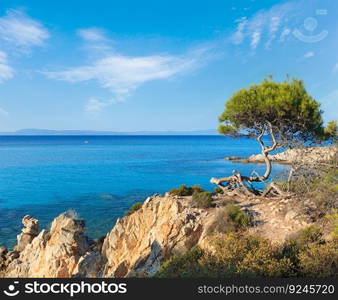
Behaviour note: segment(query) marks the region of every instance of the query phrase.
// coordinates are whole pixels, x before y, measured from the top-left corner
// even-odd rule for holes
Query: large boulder
[[[204,227],[203,220],[207,217],[208,212],[196,208],[192,208],[187,199],[178,199],[168,196],[164,197],[156,196],[147,199],[141,208],[129,216],[118,220],[115,226],[105,239],[102,248],[102,255],[106,261],[102,276],[107,277],[125,277],[129,276],[146,277],[154,275],[159,269],[162,262],[166,259],[173,255],[183,253],[198,243],[202,235]]]

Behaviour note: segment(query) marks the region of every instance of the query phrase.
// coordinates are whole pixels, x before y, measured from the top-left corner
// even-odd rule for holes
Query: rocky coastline
[[[324,163],[333,159],[338,156],[337,147],[329,146],[323,147],[309,147],[289,149],[280,153],[273,155],[269,155],[270,160],[274,163],[285,164],[291,165],[295,163]],[[255,154],[247,158],[243,158],[238,156],[227,157],[224,159],[237,163],[265,163],[262,154]]]
[[[226,197],[221,195],[214,195],[215,206],[211,208],[196,208],[191,205],[191,196],[183,197],[167,195],[155,195],[146,199],[141,208],[130,215],[117,220],[116,224],[106,236],[93,242],[85,236],[85,222],[77,217],[74,212],[63,213],[53,220],[50,231],[42,230],[38,233],[38,220],[30,216],[25,216],[22,221],[23,225],[22,233],[17,236],[17,244],[11,252],[4,247],[0,247],[0,277],[43,277],[59,278],[78,277],[151,277],[157,273],[163,262],[174,255],[182,254],[197,245],[203,248],[209,248],[208,238],[210,229],[217,220],[217,216],[224,206],[232,201],[247,213],[253,216],[254,224],[250,229],[251,233],[260,235],[273,240],[277,243],[283,241],[292,233],[308,226],[311,222],[306,216],[296,200],[286,199],[268,201],[260,199],[246,200]]]
[[[95,240],[90,240],[85,234],[85,221],[77,216],[74,211],[65,212],[54,219],[49,230],[39,230],[39,221],[32,216],[24,216],[22,220],[23,228],[17,236],[17,243],[13,249],[9,251],[6,247],[0,247],[0,277],[12,278],[27,277],[43,278],[98,277],[152,277],[158,272],[165,261],[174,256],[184,254],[195,246],[205,249],[210,247],[209,241],[210,233],[217,234],[216,223],[222,218],[222,213],[229,203],[237,206],[247,215],[251,217],[251,226],[246,229],[248,233],[265,238],[276,244],[282,243],[295,233],[315,223],[309,212],[315,209],[315,199],[289,196],[274,198],[251,197],[247,198],[234,195],[230,196],[220,193],[213,193],[212,206],[202,208],[192,205],[192,196],[179,196],[168,193],[163,195],[157,194],[147,198],[137,210],[117,220],[115,226],[102,238]],[[337,153],[335,148],[324,147],[320,149],[309,149],[306,156],[306,160],[317,158],[317,162],[332,159]],[[295,149],[276,155],[275,161],[286,161],[291,162],[300,155]],[[259,156],[249,157],[250,162],[259,162]]]

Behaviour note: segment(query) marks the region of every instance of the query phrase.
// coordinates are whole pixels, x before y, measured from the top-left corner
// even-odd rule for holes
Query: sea
[[[254,171],[262,174],[265,168],[264,164],[242,164],[224,160],[227,156],[237,156],[246,157],[260,152],[260,148],[256,141],[245,137],[233,138],[215,135],[205,136],[126,136],[0,136],[0,244],[12,248],[22,227],[21,218],[28,213],[40,221],[40,228],[49,229],[52,220],[61,213],[70,210],[75,210],[79,216],[86,220],[86,235],[92,239],[98,238],[110,231],[118,218],[123,216],[133,203],[143,201],[149,196],[156,193],[162,194],[169,190],[182,184],[191,185],[199,184],[206,190],[212,191],[214,187],[209,181],[211,177],[219,177],[231,175],[234,170],[250,175]],[[272,178],[282,177],[287,171],[287,166],[274,164]]]

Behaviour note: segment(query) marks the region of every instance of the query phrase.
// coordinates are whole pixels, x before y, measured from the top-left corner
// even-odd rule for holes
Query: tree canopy
[[[253,85],[246,89],[242,89],[238,91],[226,102],[224,111],[219,118],[220,124],[218,129],[221,134],[236,134],[243,132],[256,136],[261,134],[262,130],[268,130],[267,125],[271,126],[276,137],[285,141],[296,138],[300,140],[313,140],[324,136],[322,113],[320,109],[320,104],[313,99],[307,92],[304,86],[303,81],[298,79],[286,80],[282,82],[275,82],[270,78],[265,79],[260,85]]]

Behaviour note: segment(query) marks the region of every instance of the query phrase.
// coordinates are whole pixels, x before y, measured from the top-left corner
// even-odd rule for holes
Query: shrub
[[[315,205],[315,209],[311,212],[314,219],[320,218],[332,211],[332,209],[338,208],[338,159],[334,159],[328,162],[324,165],[316,165],[316,167],[312,167],[308,165],[298,167],[298,170],[292,178],[290,184],[284,183],[283,185],[285,190],[289,186],[290,191],[296,194],[302,199],[311,199]]]
[[[198,277],[216,277],[220,278],[237,276],[244,277],[277,277],[304,276],[320,277],[329,276],[338,276],[338,244],[335,240],[325,243],[319,238],[316,242],[308,243],[303,245],[297,244],[295,240],[289,240],[283,247],[279,247],[273,244],[269,240],[264,238],[237,233],[231,233],[227,234],[218,234],[209,239],[212,251],[202,250],[196,247],[182,255],[173,257],[163,264],[156,277],[185,277],[189,278]],[[314,238],[310,234],[311,237],[308,241]]]
[[[135,203],[134,203],[125,214],[125,216],[128,216],[132,214],[138,210],[142,207],[143,203],[139,202]]]
[[[235,225],[237,229],[240,228],[249,226],[251,222],[251,218],[240,209],[240,207],[234,205],[230,205],[228,206],[227,207],[227,214],[230,219]]]
[[[202,192],[195,192],[192,197],[192,204],[194,207],[205,208],[211,207],[213,203],[212,194],[208,192],[204,191]]]
[[[182,196],[190,196],[194,194],[196,192],[202,192],[203,190],[203,189],[200,185],[196,185],[189,187],[185,186],[187,185],[182,185],[178,188],[174,188],[169,191],[170,196],[171,195]]]
[[[218,209],[214,219],[212,223],[208,229],[208,234],[215,232],[226,233],[233,232],[244,229],[251,224],[251,217],[246,214],[237,206],[232,205],[228,205],[228,206]]]
[[[193,185],[192,187],[191,185],[191,189],[190,187],[192,195],[197,192],[201,192],[205,191],[203,189],[200,185]]]
[[[165,262],[157,275],[159,277],[217,277],[219,278],[239,276],[245,277],[252,276],[282,276],[287,273],[291,264],[287,258],[280,258],[280,254],[278,248],[274,247],[268,240],[253,236],[247,236],[239,234],[229,233],[231,234],[215,236],[211,241],[213,249],[212,253],[195,248],[183,255],[174,257]]]
[[[283,244],[281,254],[284,257],[290,259],[293,265],[293,270],[295,274],[299,273],[299,256],[300,252],[304,250],[314,243],[323,243],[322,237],[322,233],[319,227],[313,225],[299,231],[292,236]]]
[[[301,274],[305,276],[316,277],[321,277],[338,276],[338,244],[335,242],[330,242],[323,244],[314,244],[299,253],[299,262]]]
[[[286,258],[281,257],[280,254],[279,248],[273,246],[269,240],[258,237],[231,233],[222,238],[216,238],[213,243],[215,250],[215,255],[218,261],[230,268],[234,270],[236,275],[243,276],[261,276],[265,277],[270,276],[282,276],[289,272],[289,268],[291,267],[291,262]]]
[[[161,278],[191,278],[208,277],[208,271],[203,265],[198,262],[205,254],[203,250],[198,247],[195,247],[190,250],[188,250],[185,254],[173,257],[166,261],[161,267],[159,271],[155,276]]]
[[[217,194],[220,193],[218,194],[223,194],[224,193],[222,189],[221,188],[217,186],[217,187],[214,188],[214,192]]]
[[[297,239],[298,243],[300,243],[302,245],[306,245],[310,243],[318,243],[322,242],[322,237],[323,235],[320,228],[316,226],[313,225],[301,230],[297,233],[295,238]]]
[[[338,211],[336,208],[331,215],[328,215],[325,217],[331,221],[333,226],[333,229],[332,234],[331,232],[333,238],[338,240]]]

